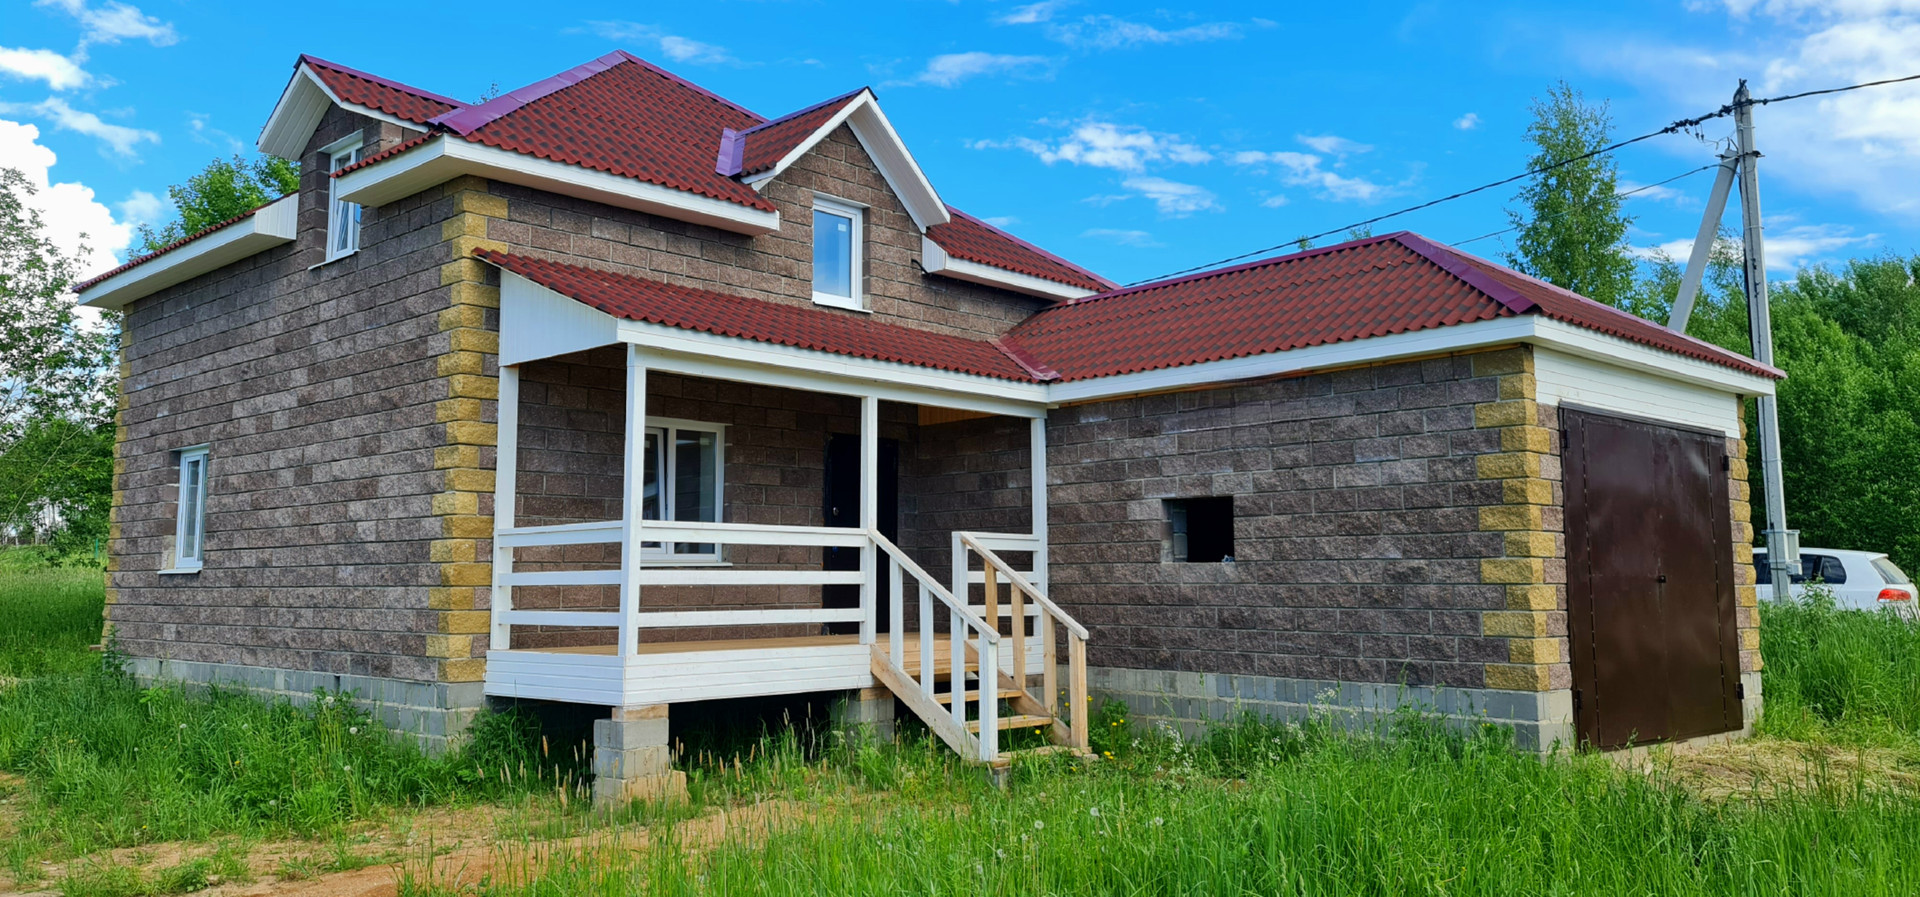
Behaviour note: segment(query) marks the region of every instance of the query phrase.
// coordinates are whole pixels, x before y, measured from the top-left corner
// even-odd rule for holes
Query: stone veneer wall
[[[1518,347],[1186,392],[1129,398],[1058,409],[1049,425],[1053,597],[1090,627],[1094,689],[1125,699],[1138,719],[1190,724],[1242,710],[1296,716],[1320,701],[1367,714],[1409,702],[1514,726],[1525,744],[1565,739],[1572,719],[1565,662],[1564,547],[1557,510],[1558,445],[1534,400],[1530,349]],[[1218,495],[1234,497],[1235,563],[1197,564],[1162,562],[1167,529],[1163,499]]]

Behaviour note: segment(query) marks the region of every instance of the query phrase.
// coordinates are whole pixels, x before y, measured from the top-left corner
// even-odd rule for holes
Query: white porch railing
[[[1045,543],[1034,535],[958,532],[952,534],[955,584],[979,582],[984,586],[980,616],[999,634],[1002,619],[1008,619],[1006,638],[1011,649],[1011,684],[1021,692],[1010,699],[1015,708],[1053,719],[1053,740],[1083,754],[1089,750],[1089,699],[1086,668],[1087,630],[1044,594],[1043,590],[1000,557],[996,550],[1043,552]],[[1065,630],[1070,724],[1060,723],[1056,625]],[[1042,684],[1039,698],[1029,691],[1028,665],[1031,659],[1027,631],[1031,617],[1034,640],[1039,641]],[[1010,602],[1004,611],[1000,603],[1000,581],[1008,586]],[[972,572],[970,555],[980,557],[982,570]]]

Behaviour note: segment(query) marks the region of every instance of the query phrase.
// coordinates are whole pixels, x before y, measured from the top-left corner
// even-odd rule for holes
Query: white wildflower
[[[1164,824],[1163,818],[1157,816],[1153,818],[1151,825],[1155,826],[1160,826]]]
[[[1095,807],[1090,807],[1089,811],[1091,816],[1097,818],[1101,815],[1098,806],[1093,806]]]
[[[1033,824],[1034,830],[1040,830],[1044,829],[1044,821],[1036,819]]]
[[[355,727],[349,727],[348,731],[350,735],[356,735],[360,732],[357,726]]]

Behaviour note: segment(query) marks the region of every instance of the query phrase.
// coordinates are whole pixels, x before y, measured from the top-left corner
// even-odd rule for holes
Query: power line
[[[1613,194],[1614,198],[1622,199],[1669,184],[1696,174],[1718,168],[1721,163],[1716,162],[1687,171],[1664,180]],[[1455,246],[1461,246],[1498,236],[1520,229],[1527,225],[1521,224],[1449,244]],[[1533,221],[1553,220],[1571,212],[1570,210],[1553,215],[1534,218]]]
[[[1706,122],[1733,114],[1737,104],[1728,103],[1713,111],[1699,116],[1677,120],[1662,128],[1574,157],[1442,197],[1318,233],[1294,238],[1281,243],[1133,282],[1125,286],[1134,286],[1206,270],[1360,228],[1476,194],[1619,150],[1656,137],[1688,130]],[[1743,106],[1762,105],[1814,96],[1833,94],[1890,84],[1920,80],[1920,74],[1760,99],[1749,99]]]

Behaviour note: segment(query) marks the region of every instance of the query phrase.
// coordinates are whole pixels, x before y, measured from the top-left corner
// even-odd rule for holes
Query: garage
[[[1565,439],[1563,452],[1567,547],[1568,634],[1577,738],[1584,744],[1604,749],[1737,731],[1743,727],[1740,645],[1736,623],[1735,563],[1727,477],[1728,460],[1725,434],[1565,406],[1559,411]]]

